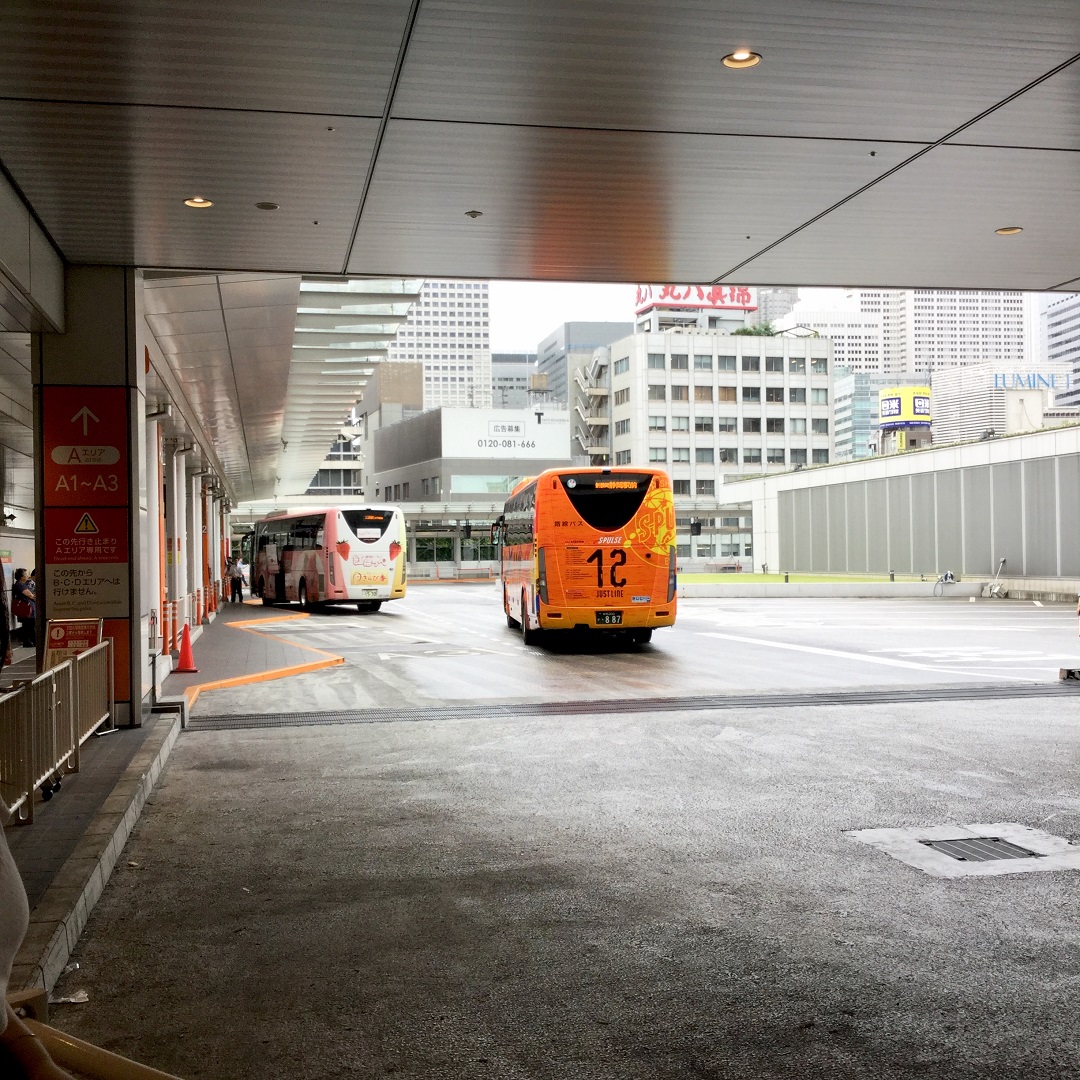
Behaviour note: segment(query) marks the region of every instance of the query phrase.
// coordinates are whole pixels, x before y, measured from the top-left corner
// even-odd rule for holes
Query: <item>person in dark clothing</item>
[[[21,643],[25,647],[36,647],[36,602],[33,582],[25,568],[16,568],[12,590],[12,613],[19,622]]]

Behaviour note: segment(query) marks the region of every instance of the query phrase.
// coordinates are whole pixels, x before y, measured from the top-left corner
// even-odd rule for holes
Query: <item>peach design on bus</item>
[[[675,541],[676,534],[674,516],[670,502],[663,489],[654,488],[646,495],[635,521],[635,529],[629,536],[625,548],[643,548],[653,553],[666,555]]]

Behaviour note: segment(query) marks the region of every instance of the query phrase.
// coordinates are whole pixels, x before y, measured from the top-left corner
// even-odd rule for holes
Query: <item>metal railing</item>
[[[49,798],[62,771],[79,771],[81,745],[115,713],[111,639],[104,642],[0,696],[0,799],[13,813],[15,822],[27,824],[33,821],[36,791],[41,788],[43,797]]]

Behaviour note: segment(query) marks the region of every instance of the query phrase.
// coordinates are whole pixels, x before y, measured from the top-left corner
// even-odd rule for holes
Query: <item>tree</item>
[[[771,322],[765,322],[754,326],[746,327],[733,331],[733,336],[739,335],[744,336],[775,336],[775,331]]]

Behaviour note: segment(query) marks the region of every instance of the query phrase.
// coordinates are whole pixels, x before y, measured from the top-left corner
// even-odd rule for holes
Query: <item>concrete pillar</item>
[[[186,613],[185,601],[188,591],[188,550],[187,546],[188,526],[186,464],[192,447],[188,445],[179,446],[173,443],[166,451],[166,510],[167,538],[168,588],[170,600],[178,603],[179,618],[183,619]]]
[[[39,583],[38,616],[43,628],[49,619],[102,619],[104,635],[113,640],[117,723],[139,725],[149,704],[149,603],[143,580],[147,508],[145,496],[145,361],[137,340],[136,285],[132,268],[72,266],[65,270],[66,332],[34,335],[32,357],[36,461],[42,464],[35,477],[38,529],[36,542]],[[46,634],[38,633],[39,650],[43,650]]]

